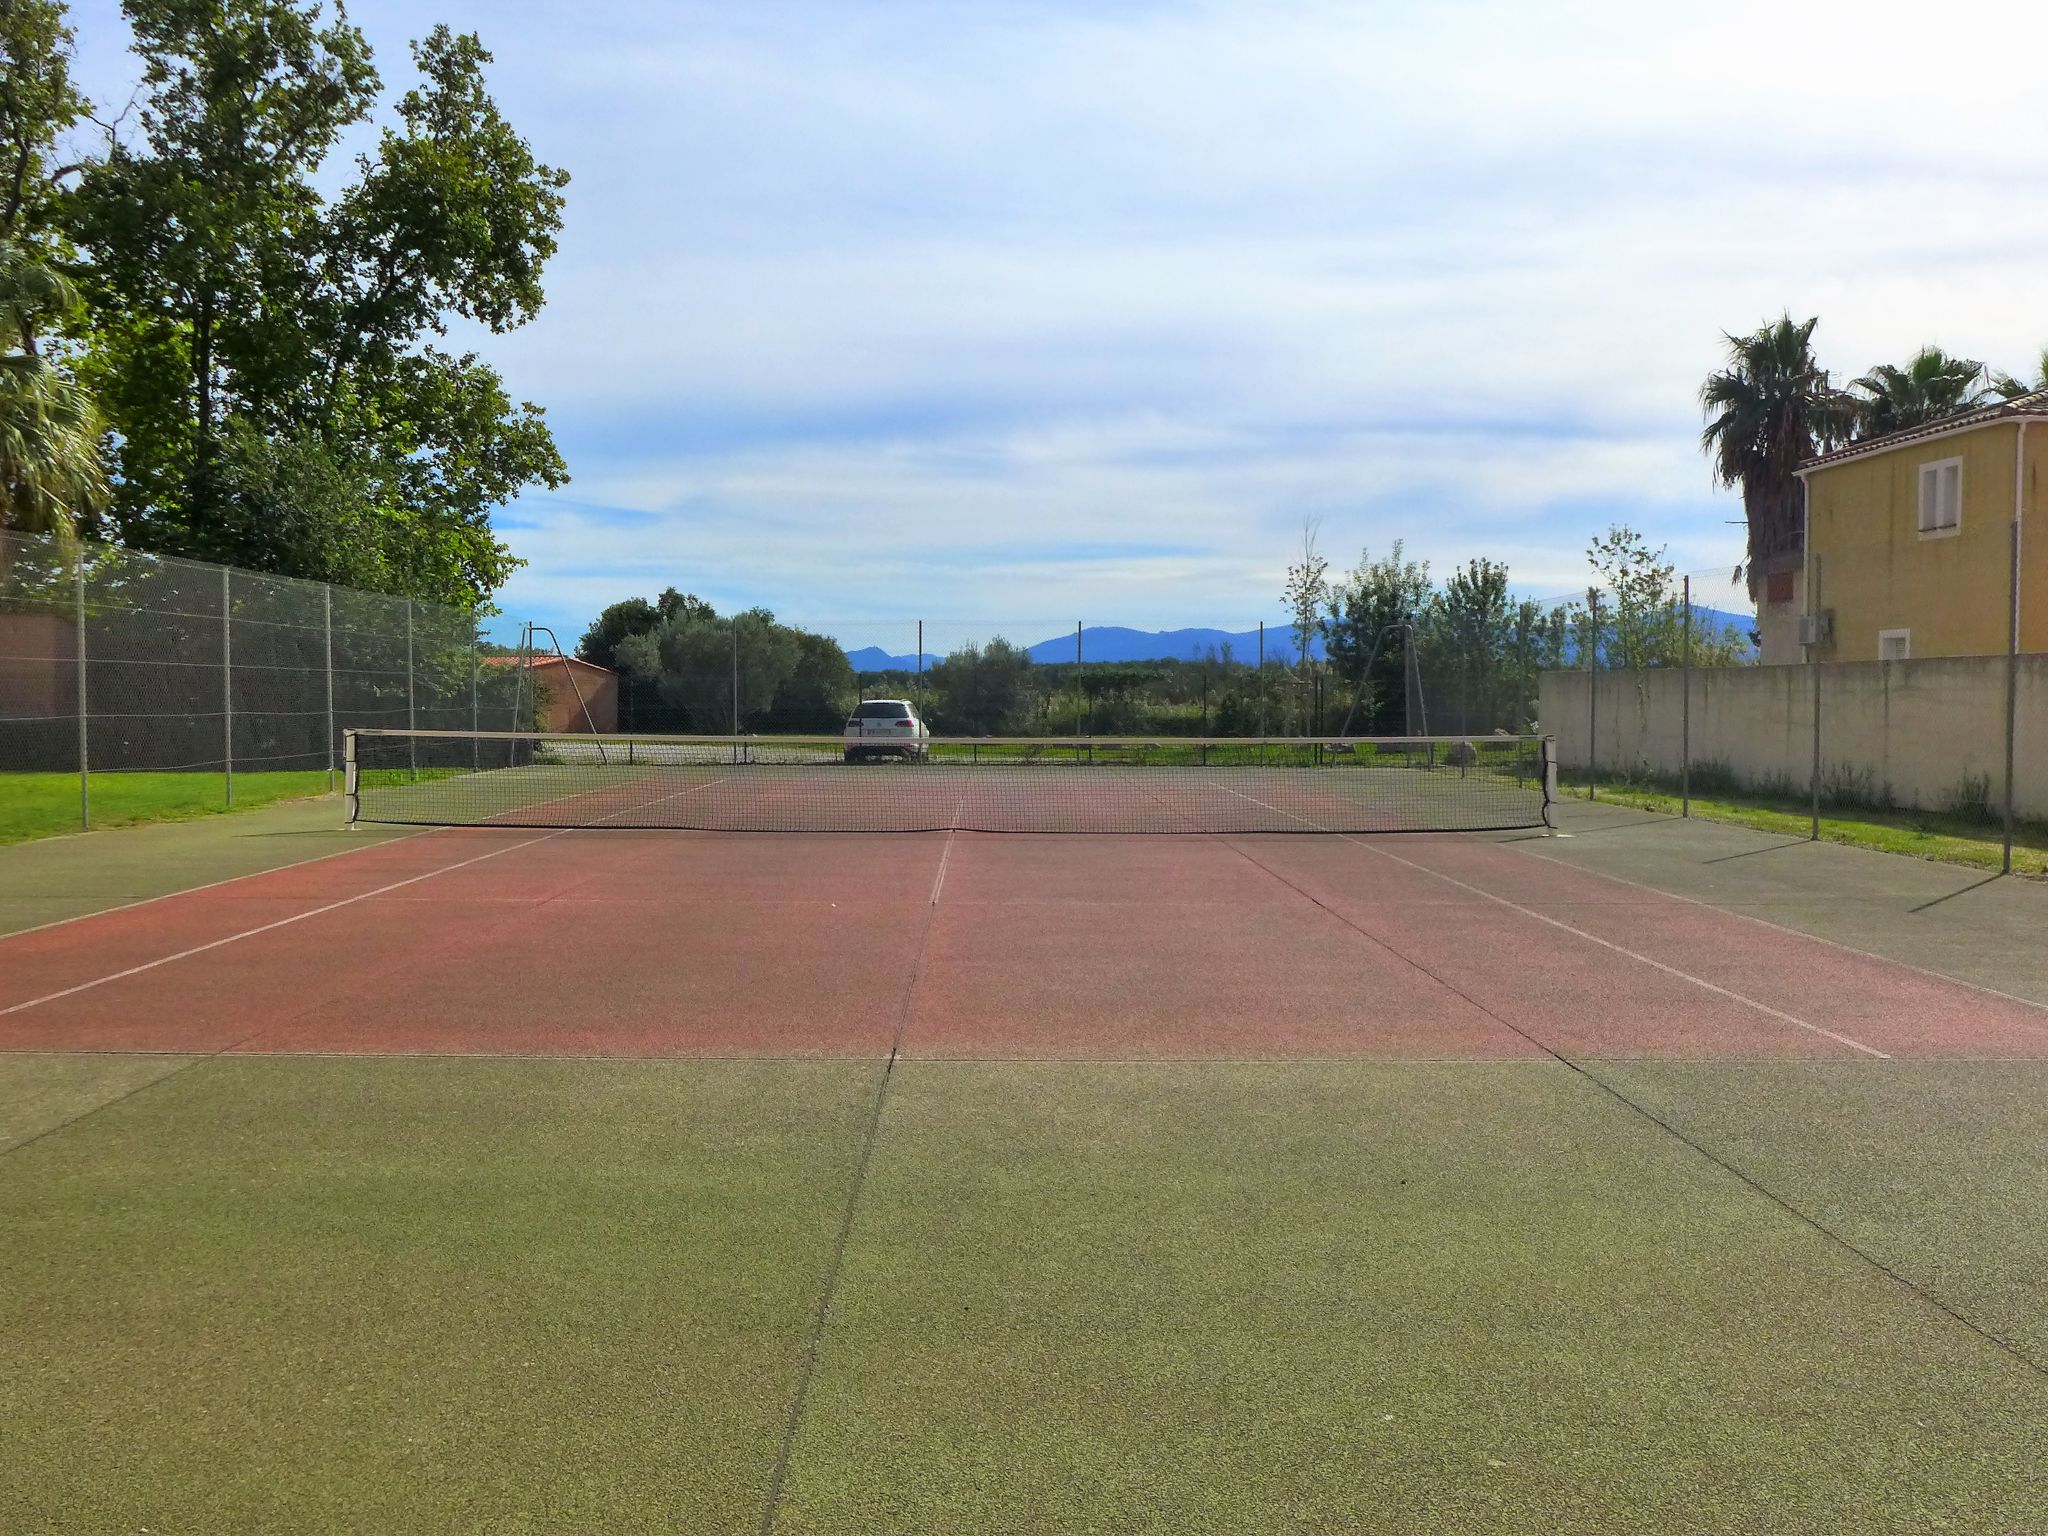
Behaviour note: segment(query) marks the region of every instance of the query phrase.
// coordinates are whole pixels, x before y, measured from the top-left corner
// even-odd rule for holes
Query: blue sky
[[[409,78],[404,43],[440,19],[484,35],[500,103],[542,157],[571,171],[566,230],[539,320],[507,338],[465,338],[547,411],[575,481],[506,509],[502,533],[528,562],[499,599],[572,635],[603,602],[673,584],[724,605],[760,603],[849,640],[908,650],[910,619],[930,619],[930,646],[995,630],[1033,642],[1074,622],[1242,628],[1271,615],[1306,518],[1340,568],[1399,539],[1440,569],[1476,554],[1506,560],[1524,592],[1566,592],[1582,584],[1588,535],[1624,519],[1667,546],[1681,568],[1726,569],[1740,556],[1739,504],[1709,487],[1694,396],[1726,330],[1818,312],[1824,357],[1845,377],[1931,341],[2018,370],[2048,342],[2048,140],[2031,131],[2048,28],[2039,6],[1976,5],[1943,34],[1973,37],[1967,79],[1930,54],[1925,6],[1453,4],[1001,0],[360,1],[352,7],[394,88]],[[114,0],[74,2],[86,85],[124,100],[130,75]]]

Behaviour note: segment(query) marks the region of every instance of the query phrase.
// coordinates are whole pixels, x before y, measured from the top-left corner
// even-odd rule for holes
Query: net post
[[[1542,821],[1547,831],[1556,832],[1555,808],[1559,800],[1558,785],[1558,767],[1555,737],[1547,735],[1538,739],[1543,792]]]
[[[345,802],[345,826],[352,827],[357,824],[359,815],[358,744],[357,732],[353,727],[343,732],[343,778]]]
[[[1681,727],[1681,816],[1687,818],[1690,814],[1690,690],[1693,619],[1690,574],[1683,578],[1682,692]]]
[[[233,754],[231,568],[223,566],[221,571],[222,603],[222,624],[223,752],[225,805],[233,807]]]
[[[77,717],[77,742],[80,782],[81,830],[91,830],[90,795],[87,639],[85,597],[85,549],[82,540],[73,552],[74,576]]]

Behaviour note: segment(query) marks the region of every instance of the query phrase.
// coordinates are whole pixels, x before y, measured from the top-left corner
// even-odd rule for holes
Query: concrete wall
[[[1979,780],[1996,806],[2003,796],[2005,657],[1974,657],[1828,664],[1820,668],[1822,785],[1907,807],[1945,809]],[[1655,669],[1641,673],[1566,671],[1545,673],[1540,681],[1540,729],[1555,736],[1563,771],[1644,772],[1676,778],[1682,766],[1684,672]],[[1746,787],[1806,789],[1813,753],[1812,673],[1806,666],[1699,669],[1691,674],[1690,756],[1697,774],[1705,764],[1724,768]],[[2048,655],[2022,655],[2018,665],[2015,787],[2020,815],[2048,821]],[[1597,678],[1597,744],[1590,737],[1589,680]]]

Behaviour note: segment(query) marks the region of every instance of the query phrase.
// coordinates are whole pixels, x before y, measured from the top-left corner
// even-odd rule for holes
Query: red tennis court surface
[[[0,1050],[299,1052],[1027,1058],[1697,1058],[2048,1057],[2048,1010],[1558,864],[1497,841],[1451,837],[1015,837],[968,834],[768,836],[491,829],[442,830],[0,939]]]

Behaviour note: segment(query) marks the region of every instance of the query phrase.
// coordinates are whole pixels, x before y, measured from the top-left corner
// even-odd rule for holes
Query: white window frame
[[[1879,661],[1911,659],[1910,629],[1906,628],[1880,629],[1877,634],[1878,647],[1877,652]],[[1902,643],[1902,654],[1895,657],[1888,657],[1885,653],[1886,641],[1897,640]]]
[[[1963,461],[1960,456],[1920,463],[1918,469],[1917,521],[1919,539],[1955,537],[1960,532],[1963,497]],[[1943,509],[1940,504],[1942,477],[1953,471],[1953,521],[1946,523],[1930,521],[1930,512],[1937,520]]]

